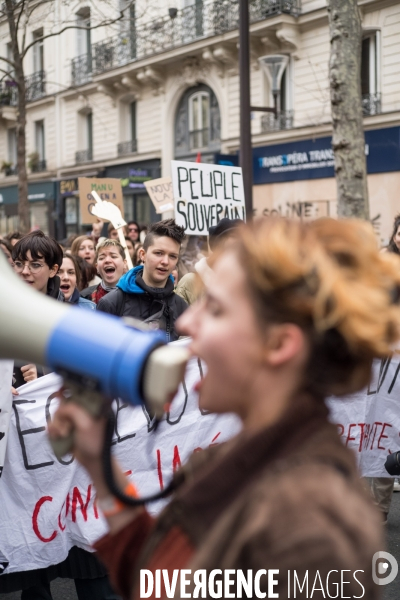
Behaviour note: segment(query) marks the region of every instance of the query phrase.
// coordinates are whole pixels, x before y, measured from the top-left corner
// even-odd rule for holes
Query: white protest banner
[[[400,382],[399,378],[400,366],[400,358],[397,354],[386,360],[375,360],[373,366],[373,374],[371,382],[368,388],[349,396],[341,398],[330,398],[327,403],[331,411],[330,420],[337,424],[344,444],[355,452],[358,462],[360,471],[363,476],[376,477],[390,477],[383,466],[388,454],[400,450]]]
[[[156,210],[157,215],[174,209],[174,197],[171,177],[166,177],[143,182]]]
[[[19,387],[19,396],[14,397],[6,460],[0,484],[0,552],[1,562],[6,563],[5,573],[41,568],[63,561],[73,545],[89,550],[92,543],[106,532],[106,524],[95,504],[95,490],[85,470],[69,455],[59,462],[53,453],[46,434],[46,419],[51,417],[57,406],[56,393],[62,380],[54,373]],[[237,417],[204,414],[199,410],[194,385],[202,375],[201,367],[195,358],[190,361],[185,377],[185,381],[164,420],[154,433],[154,424],[144,409],[128,407],[119,401],[115,403],[117,422],[114,443],[114,453],[142,495],[154,494],[167,485],[173,473],[193,452],[227,440],[239,431],[240,425]],[[151,512],[157,512],[166,501],[162,501],[149,505]]]
[[[241,168],[209,164],[177,161],[171,161],[173,187],[175,202],[175,219],[177,224],[184,227],[186,233],[194,235],[207,235],[210,226],[214,226],[223,218],[246,220],[242,172]]]
[[[9,426],[12,408],[12,395],[11,391],[13,368],[13,362],[1,360],[0,363],[0,478],[2,474],[5,457]]]

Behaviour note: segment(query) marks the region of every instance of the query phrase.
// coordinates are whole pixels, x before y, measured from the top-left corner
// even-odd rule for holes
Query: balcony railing
[[[84,84],[90,81],[92,76],[92,55],[86,54],[73,59],[71,64],[72,72],[71,70],[72,81],[72,85],[76,86]]]
[[[136,139],[128,141],[119,143],[118,142],[117,149],[118,156],[122,156],[131,154],[137,152],[137,141]]]
[[[267,132],[276,131],[289,129],[293,128],[294,113],[291,109],[286,111],[282,111],[276,116],[272,113],[266,113],[262,115],[261,120],[261,132]]]
[[[6,81],[1,83],[0,84],[0,105],[5,106],[17,106],[18,92],[16,85],[14,81]]]
[[[371,93],[369,94],[362,94],[362,108],[364,116],[375,115],[381,113],[381,93]]]
[[[145,24],[138,21],[127,31],[93,45],[91,59],[87,55],[72,60],[72,80],[74,85],[79,85],[89,80],[90,73],[99,74],[123,65],[135,60],[166,51],[192,42],[198,39],[214,36],[238,28],[239,14],[239,0],[215,0],[211,2],[198,2],[177,12],[174,18],[166,16]],[[250,0],[249,7],[250,22],[254,23],[282,13],[296,16],[300,14],[300,0]]]
[[[45,80],[46,76],[45,71],[38,71],[29,76],[25,77],[26,95],[26,101],[28,102],[36,100],[41,98],[46,95],[46,84]]]
[[[41,160],[39,160],[31,165],[31,172],[34,173],[42,172],[47,170],[47,163],[45,159]]]
[[[18,174],[18,171],[17,166],[11,166],[3,169],[4,174],[6,177],[9,176],[13,176]]]
[[[76,164],[81,164],[89,162],[93,160],[93,155],[91,147],[90,149],[78,151],[75,154],[75,160]]]

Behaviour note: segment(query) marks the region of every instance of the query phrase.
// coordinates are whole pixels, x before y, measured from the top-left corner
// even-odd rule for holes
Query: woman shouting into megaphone
[[[180,318],[180,331],[192,337],[191,351],[207,364],[207,374],[198,386],[200,408],[219,413],[236,413],[244,423],[240,435],[226,443],[194,455],[175,475],[175,490],[167,507],[156,520],[143,508],[128,508],[112,497],[104,481],[101,460],[104,426],[75,405],[61,405],[50,428],[50,436],[64,436],[73,422],[76,429],[75,454],[94,480],[99,504],[109,522],[109,534],[97,542],[96,549],[109,569],[116,587],[125,598],[156,597],[261,597],[275,598],[379,597],[372,575],[372,558],[382,547],[380,516],[363,489],[352,452],[343,446],[335,426],[329,422],[324,399],[333,394],[340,396],[362,389],[369,381],[373,357],[386,356],[399,338],[400,264],[395,256],[379,253],[374,235],[368,224],[355,221],[319,220],[309,224],[267,219],[246,227],[214,257],[202,299]],[[114,461],[114,474],[121,488],[133,495],[135,490]]]

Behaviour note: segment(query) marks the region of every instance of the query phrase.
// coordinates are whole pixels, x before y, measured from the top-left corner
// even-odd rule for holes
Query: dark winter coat
[[[122,277],[117,285],[117,289],[108,293],[97,305],[98,310],[118,316],[132,317],[148,323],[152,328],[166,331],[168,341],[175,341],[179,337],[175,328],[175,322],[188,306],[182,298],[175,294],[173,280],[168,278],[165,288],[152,288],[146,285],[142,278],[143,267],[139,266],[132,270]]]

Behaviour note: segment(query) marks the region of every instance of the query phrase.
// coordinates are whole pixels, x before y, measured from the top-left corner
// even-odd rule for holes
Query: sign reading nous
[[[222,218],[239,219],[245,220],[245,209],[242,173],[241,168],[237,167],[178,161],[172,161],[172,179],[175,203],[175,218],[177,223],[185,228],[186,233],[194,235],[207,235],[210,226],[215,226]]]
[[[253,149],[253,162],[254,184],[258,184],[334,177],[334,155],[331,145],[332,137],[314,139],[256,148]],[[367,162],[367,173],[387,172],[400,170],[400,127],[395,127],[378,130],[365,131],[365,151]]]

